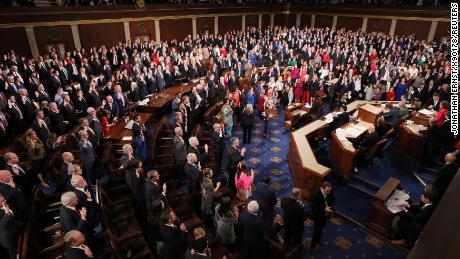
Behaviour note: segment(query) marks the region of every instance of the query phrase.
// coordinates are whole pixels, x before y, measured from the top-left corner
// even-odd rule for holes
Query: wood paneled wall
[[[300,25],[302,28],[306,26],[310,27],[311,25],[311,17],[313,16],[306,14],[302,15],[301,14],[301,18]]]
[[[67,50],[73,50],[75,47],[73,37],[70,26],[61,25],[63,26],[38,27],[33,28],[39,52],[41,55],[48,54],[48,51],[46,47],[47,44],[58,43],[65,44]]]
[[[218,34],[222,35],[233,30],[241,30],[242,24],[242,16],[219,16],[218,21]]]
[[[327,27],[331,28],[333,23],[333,16],[320,15],[316,15],[315,23],[315,27]]]
[[[262,29],[266,29],[269,25],[270,27],[270,15],[266,14],[265,13],[262,17]]]
[[[440,40],[442,38],[440,37],[450,36],[450,23],[446,22],[439,22],[436,29],[434,37],[434,39]]]
[[[123,23],[107,23],[89,24],[79,25],[79,31],[80,39],[82,47],[87,49],[94,46],[98,46],[105,45],[106,47],[110,47],[114,46],[119,42],[125,42],[125,37],[124,32]]]
[[[275,14],[274,19],[274,25],[276,26],[280,26],[285,27],[283,26],[290,27],[295,26],[296,24],[296,14]]]
[[[373,31],[378,32],[382,32],[388,34],[390,31],[391,24],[391,20],[389,19],[385,19],[369,18],[368,21],[366,31],[373,32]]]
[[[181,41],[186,37],[189,35],[192,35],[193,31],[192,24],[192,19],[168,19],[166,20],[160,20],[160,34],[161,40],[167,40],[167,41],[175,39],[179,41]]]
[[[396,24],[395,33],[395,34],[400,35],[410,35],[414,34],[417,38],[418,39],[427,39],[431,24],[431,22],[427,21],[422,21],[402,20],[398,20]]]
[[[1,41],[0,48],[0,53],[2,56],[12,50],[14,50],[18,56],[19,55],[29,57],[31,56],[31,53],[26,34],[25,29],[20,27],[13,28],[6,28],[0,29],[0,37]]]
[[[210,32],[208,33],[210,34],[214,34],[214,17],[199,17],[196,19],[197,33],[203,33],[206,31]]]
[[[136,36],[140,36],[147,35],[149,36],[150,40],[155,40],[155,34],[154,21],[133,21],[129,23],[130,33],[130,37],[132,41],[134,40]]]
[[[363,20],[363,18],[359,17],[348,17],[338,16],[337,21],[336,27],[340,29],[340,28],[344,28],[348,30],[352,30],[355,31],[362,28]]]
[[[246,22],[245,20],[246,26],[247,27],[253,27],[258,28],[259,24],[259,16],[257,15],[247,15],[246,18]]]

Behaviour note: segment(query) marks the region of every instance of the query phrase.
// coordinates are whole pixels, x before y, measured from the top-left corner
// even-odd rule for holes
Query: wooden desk
[[[366,225],[371,229],[389,238],[391,233],[391,227],[395,214],[388,210],[385,203],[392,194],[399,186],[400,180],[390,177],[384,185],[380,189],[376,194],[374,201],[372,203],[371,211],[369,215],[368,221]]]
[[[129,144],[133,142],[133,139],[129,140],[122,140],[124,136],[125,137],[133,137],[132,130],[128,129],[124,129],[126,124],[124,119],[120,118],[116,123],[115,125],[111,127],[109,133],[110,133],[109,137],[103,139],[109,141],[116,142],[122,144]],[[152,117],[152,113],[137,113],[140,115],[141,119],[141,123],[145,123],[149,121]]]
[[[408,125],[405,123],[400,123],[400,133],[397,141],[395,145],[400,152],[405,154],[417,161],[420,160],[423,153],[426,137],[422,134],[418,132],[421,130],[426,129],[426,127],[421,125],[416,124]]]
[[[285,109],[285,121],[290,120],[291,120],[292,117],[301,109],[302,105],[301,103],[294,103],[290,105],[288,105]]]
[[[383,108],[370,104],[366,104],[362,106],[361,106],[358,111],[358,118],[364,121],[375,124],[377,120],[378,115],[379,115],[383,112]]]
[[[165,90],[157,94],[152,95],[147,105],[136,104],[136,110],[140,112],[154,112],[160,110],[164,108],[171,103],[171,102],[175,97],[178,92],[185,94],[189,93],[193,87],[197,84],[193,82],[188,82],[190,83],[176,85],[165,89]]]
[[[374,124],[362,121],[357,122],[359,123],[347,123],[339,129],[348,130],[353,130],[353,132],[356,132],[356,135],[349,135],[345,136],[348,140],[341,140],[337,134],[337,130],[331,134],[331,145],[329,155],[330,160],[335,170],[339,175],[348,180],[352,177],[354,169],[355,161],[357,155],[359,150],[353,147],[352,141],[358,138],[367,131],[367,129]]]
[[[414,124],[418,124],[427,127],[429,126],[429,121],[431,117],[423,114],[419,112],[416,112],[411,118],[412,121],[414,121]]]

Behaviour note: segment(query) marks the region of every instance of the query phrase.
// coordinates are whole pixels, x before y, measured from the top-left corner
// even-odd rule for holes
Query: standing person
[[[235,187],[237,191],[237,196],[239,199],[244,201],[250,199],[248,198],[252,196],[252,190],[251,185],[253,184],[254,176],[254,171],[252,170],[249,171],[245,162],[241,161],[238,165],[237,172],[235,176]]]
[[[263,219],[259,214],[259,204],[255,201],[250,201],[247,206],[247,210],[240,215],[239,220],[239,236],[241,239],[241,250],[239,254],[239,258],[246,259],[260,259],[265,258],[264,236],[267,229],[263,221]]]
[[[297,188],[293,188],[290,193],[290,197],[282,199],[281,203],[281,207],[284,212],[283,216],[284,224],[285,237],[285,242],[295,246],[301,243],[304,230],[304,223],[307,218],[307,214],[302,206],[299,202],[301,197],[301,191]]]
[[[6,258],[15,259],[17,258],[17,251],[18,247],[17,246],[19,237],[21,233],[22,225],[20,221],[18,220],[16,215],[12,208],[8,205],[6,200],[0,192],[0,245],[7,249],[9,255],[10,256]]]
[[[134,152],[135,156],[141,160],[142,162],[146,161],[147,157],[147,145],[145,139],[145,135],[144,137],[143,131],[133,131],[134,143]]]
[[[90,185],[93,186],[95,185],[95,181],[93,171],[94,164],[96,160],[96,155],[93,147],[91,143],[88,138],[88,134],[86,130],[80,130],[79,133],[80,139],[79,144],[81,156],[82,163],[86,173],[86,177]]]
[[[236,239],[235,234],[235,224],[237,224],[239,212],[238,207],[234,206],[232,211],[230,203],[231,202],[229,197],[223,197],[221,203],[217,204],[214,211],[214,216],[216,227],[216,234],[218,238],[220,243],[224,245],[232,251]]]
[[[332,192],[332,188],[330,182],[325,181],[321,185],[320,189],[313,194],[311,200],[311,211],[313,215],[314,227],[313,235],[311,243],[310,251],[313,252],[317,244],[320,244],[320,240],[323,232],[324,227],[330,214],[334,212],[335,199]]]
[[[222,160],[225,149],[225,140],[223,136],[223,132],[220,124],[218,123],[214,123],[213,126],[213,132],[212,130],[211,135],[213,142],[213,149],[215,153],[215,157],[219,166],[219,170],[221,167]]]
[[[46,181],[46,180],[42,173],[38,173],[43,171],[43,168],[45,164],[44,161],[46,154],[44,146],[40,139],[38,137],[36,133],[33,129],[29,129],[26,133],[25,141],[27,145],[27,152],[29,157],[32,161],[32,172],[37,174],[38,179],[43,187],[48,188],[50,187]]]
[[[233,120],[233,111],[227,100],[227,104],[226,102],[222,107],[221,112],[223,113],[225,121],[225,137],[229,138],[232,136]]]
[[[176,174],[180,177],[182,177],[186,158],[187,156],[187,148],[185,142],[183,138],[183,131],[181,127],[177,127],[173,130],[175,131],[175,136],[173,137],[174,153],[175,162],[176,168]]]
[[[245,107],[242,112],[241,119],[241,125],[243,129],[243,143],[245,144],[249,144],[251,143],[253,124],[254,126],[254,111],[252,103],[248,103]]]
[[[261,182],[257,183],[256,188],[256,200],[258,201],[262,215],[264,220],[267,224],[271,224],[273,221],[274,212],[274,208],[277,202],[276,194],[275,190],[271,186],[271,176],[265,176]]]
[[[203,178],[201,184],[201,195],[202,193],[201,210],[202,214],[204,215],[207,221],[207,223],[212,223],[212,218],[213,206],[215,194],[220,188],[221,184],[220,182],[217,182],[215,186],[212,180],[213,173],[212,169],[206,167],[203,171]]]
[[[227,153],[227,161],[228,161],[227,165],[228,181],[228,185],[233,191],[234,192],[236,191],[235,184],[235,175],[237,171],[238,165],[244,158],[246,152],[246,148],[242,148],[240,152],[238,149],[239,145],[239,141],[237,137],[232,137],[230,140],[231,146],[228,148]]]

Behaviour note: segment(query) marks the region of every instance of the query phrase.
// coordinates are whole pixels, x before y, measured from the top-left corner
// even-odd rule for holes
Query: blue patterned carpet
[[[283,128],[284,112],[280,111],[279,118],[271,120],[269,128],[270,136],[266,139],[262,138],[263,128],[263,121],[256,119],[251,145],[245,145],[248,151],[246,160],[249,166],[256,171],[255,182],[261,181],[263,176],[271,174],[273,186],[279,198],[286,197],[293,185],[286,155],[290,144],[289,133]],[[314,257],[310,257],[308,249],[304,249],[303,258],[405,258],[406,254],[378,238],[356,224],[337,216],[326,225],[322,240],[323,244]],[[363,192],[350,187],[348,183],[342,182],[333,171],[328,178],[334,189],[337,201],[337,210],[358,223],[365,223],[373,198]],[[403,187],[415,194],[423,189],[411,174],[404,174],[404,169],[394,168],[392,163],[390,163],[391,157],[389,156],[381,161],[376,162],[374,166],[370,169],[361,170],[359,175],[380,186],[392,175],[401,180]],[[315,152],[319,161],[324,164],[330,166],[327,156],[329,144],[325,141]],[[312,225],[307,225],[305,229],[304,243],[309,244],[313,229]],[[233,128],[234,136],[242,138],[242,130],[238,125]]]

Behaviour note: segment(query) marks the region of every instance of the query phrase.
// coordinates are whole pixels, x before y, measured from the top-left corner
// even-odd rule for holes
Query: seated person
[[[390,125],[386,122],[384,117],[380,117],[377,119],[376,128],[376,132],[380,135],[378,136],[383,136],[391,129],[391,125]]]
[[[434,96],[423,104],[422,108],[427,108],[436,111],[438,111],[440,107],[440,94],[437,92],[436,92],[432,95]]]
[[[376,131],[375,125],[374,127],[373,125],[369,127],[367,131],[368,134],[364,136],[362,140],[357,145],[357,147],[361,150],[365,152],[369,151],[379,140],[380,138],[380,136]]]
[[[402,212],[398,213],[399,215],[399,219],[396,224],[397,228],[396,233],[396,237],[401,239],[391,241],[397,245],[408,245],[410,248],[415,242],[430,218],[435,208],[433,204],[433,197],[432,192],[426,191],[422,193],[419,204],[408,205],[401,205]]]
[[[392,126],[396,126],[399,122],[398,110],[394,108],[392,104],[390,103],[386,103],[384,111],[383,116],[388,123]]]
[[[345,105],[344,104],[341,108],[341,113],[336,116],[334,116],[334,119],[330,127],[331,131],[332,131],[344,125],[349,122],[350,118],[350,116],[347,111],[347,106]]]

